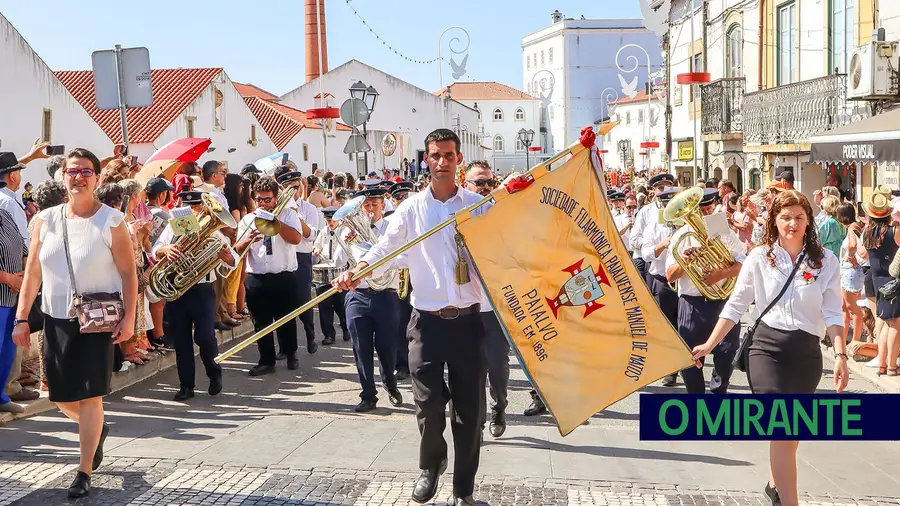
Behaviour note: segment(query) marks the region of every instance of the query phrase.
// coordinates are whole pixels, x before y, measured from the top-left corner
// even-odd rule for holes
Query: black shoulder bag
[[[748,368],[748,363],[749,349],[755,332],[757,327],[764,317],[780,300],[792,282],[799,266],[805,258],[806,254],[804,251],[799,257],[785,283],[779,293],[762,312],[752,326],[747,329],[744,335],[739,348],[733,360],[733,365],[735,369],[746,373]]]

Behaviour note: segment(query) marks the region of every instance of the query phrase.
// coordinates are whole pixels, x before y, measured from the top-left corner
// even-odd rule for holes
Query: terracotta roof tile
[[[279,151],[283,149],[303,128],[322,129],[316,120],[308,119],[305,112],[271,100],[267,100],[259,97],[244,97],[245,101],[264,130]],[[337,121],[336,129],[340,131],[351,131],[350,127]]]
[[[260,97],[269,100],[279,100],[279,97],[252,84],[246,84],[234,82],[233,83],[239,94],[240,94],[244,97]]]
[[[624,97],[612,103],[618,105],[624,105],[631,104],[639,102],[645,102],[649,99],[646,91],[639,91],[635,97]],[[659,97],[653,97],[653,100],[659,100]]]
[[[156,69],[151,71],[153,94],[153,104],[148,107],[128,109],[127,116],[130,143],[153,143],[206,88],[213,80],[223,72],[223,68],[198,68],[196,69]],[[62,83],[98,124],[115,144],[122,142],[121,127],[118,109],[101,111],[97,109],[92,71],[57,71],[55,73]]]
[[[511,87],[497,82],[456,82],[449,86],[450,90],[450,97],[455,100],[537,100],[537,98]],[[446,92],[446,88],[434,92],[435,95],[440,96]]]

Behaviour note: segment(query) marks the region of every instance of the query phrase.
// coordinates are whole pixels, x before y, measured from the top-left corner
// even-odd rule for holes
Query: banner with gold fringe
[[[564,436],[603,409],[643,387],[675,371],[694,366],[689,349],[659,309],[620,238],[605,199],[599,173],[594,168],[590,149],[578,146],[569,160],[552,172],[541,166],[531,171],[534,182],[511,195],[505,188],[495,192],[495,206],[479,216],[460,215],[457,224],[494,308],[519,359]]]

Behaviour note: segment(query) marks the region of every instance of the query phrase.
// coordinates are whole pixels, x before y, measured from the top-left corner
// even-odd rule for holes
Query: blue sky
[[[153,68],[194,67],[223,67],[234,81],[252,83],[280,95],[304,83],[304,0],[156,0],[152,2],[98,0],[0,0],[0,10],[53,70],[89,69],[93,50],[110,49],[117,43],[125,47],[148,46]],[[403,0],[352,0],[353,9],[387,42],[398,51],[416,60],[429,60],[437,57],[439,35],[445,28],[456,25],[464,27],[471,37],[467,71],[474,80],[501,82],[519,88],[522,80],[521,37],[550,24],[550,13],[557,8],[568,17],[620,19],[641,17],[637,0],[457,0],[446,2]],[[432,92],[439,87],[438,66],[409,63],[386,48],[361,22],[344,0],[326,0],[326,11],[329,64],[332,68],[355,58]],[[449,67],[444,69],[445,85],[450,79]],[[444,37],[445,54],[450,34]]]

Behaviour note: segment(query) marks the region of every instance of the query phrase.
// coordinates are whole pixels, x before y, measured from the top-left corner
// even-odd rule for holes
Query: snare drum
[[[345,268],[339,268],[332,265],[333,264],[321,263],[313,266],[313,283],[316,285],[320,285],[329,284],[343,272],[344,272]]]

